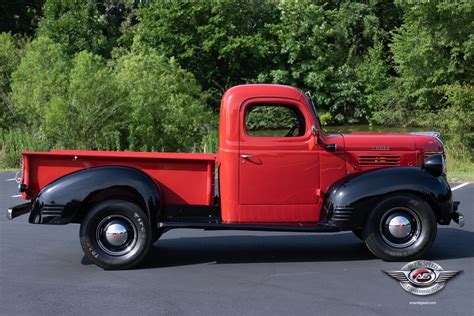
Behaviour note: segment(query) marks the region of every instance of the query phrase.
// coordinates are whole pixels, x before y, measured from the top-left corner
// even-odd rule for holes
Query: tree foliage
[[[96,6],[92,1],[70,0],[49,0],[45,2],[44,11],[44,18],[39,22],[38,35],[50,38],[56,43],[62,44],[69,54],[73,54],[85,50],[89,51],[96,54],[105,54],[108,50],[108,40],[104,33],[107,26],[106,21],[104,16],[100,14]]]
[[[278,59],[284,61],[278,63],[276,68],[272,69],[268,74],[261,74],[259,80],[290,84],[312,92],[320,108],[330,111],[337,122],[348,122],[364,120],[365,114],[365,101],[362,94],[363,86],[357,79],[354,67],[361,61],[362,57],[380,35],[378,20],[368,6],[360,3],[344,2],[339,6],[330,6],[326,3],[313,2],[314,1],[282,1],[279,6],[281,13],[280,21],[274,24],[272,30],[278,39],[279,51]]]
[[[134,35],[142,42],[155,48],[169,57],[174,57],[182,67],[192,72],[202,87],[212,93],[215,104],[226,89],[234,85],[248,82],[253,80],[272,63],[275,46],[275,42],[267,25],[278,19],[278,11],[272,1],[240,0],[229,0],[227,1],[156,1],[148,6],[143,6],[137,13],[139,22],[132,30]]]
[[[210,114],[206,108],[201,88],[196,82],[193,75],[181,68],[173,59],[169,59],[161,55],[154,49],[135,44],[130,51],[116,60],[116,71],[118,87],[122,94],[128,116],[127,120],[128,142],[130,150],[159,150],[170,151],[191,150],[194,144],[198,143],[203,136],[204,131],[210,120]]]
[[[22,126],[29,126],[34,129],[38,129],[45,124],[43,113],[49,108],[56,97],[66,94],[69,73],[71,65],[71,61],[65,52],[65,48],[61,45],[53,42],[49,37],[38,37],[31,42],[25,49],[25,53],[17,69],[12,75],[12,81],[11,86],[16,118],[14,124]]]
[[[127,0],[48,0],[44,1],[21,1],[1,3],[0,36],[0,127],[3,153],[14,152],[8,164],[18,158],[21,138],[29,149],[36,139],[39,148],[75,148],[141,150],[215,150],[218,104],[223,92],[231,86],[244,83],[266,82],[293,85],[311,93],[324,121],[331,124],[358,123],[418,126],[442,131],[449,148],[460,148],[472,158],[473,139],[474,51],[474,2],[465,0],[451,2],[439,1],[372,0],[368,1],[270,0],[169,1]],[[279,121],[279,116],[269,113],[265,119],[270,125]]]
[[[44,130],[46,138],[61,147],[65,148],[115,150],[124,148],[121,139],[126,121],[122,95],[118,91],[113,71],[106,63],[103,58],[86,51],[82,51],[76,55],[72,62],[70,71],[65,83],[66,87],[64,91],[55,95],[44,114]]]
[[[408,96],[407,100],[410,104],[411,109],[435,109],[442,106],[440,95],[437,87],[452,83],[472,82],[474,78],[474,35],[472,31],[474,27],[474,5],[470,2],[434,2],[419,4],[403,4],[405,11],[405,23],[399,28],[394,31],[394,41],[391,47],[396,70],[400,77],[399,83]]]
[[[112,59],[107,60],[100,56],[84,50],[78,53],[71,59],[61,44],[55,43],[47,37],[38,37],[27,46],[25,54],[13,76],[14,81],[12,85],[16,116],[18,126],[29,126],[38,131],[39,137],[60,148],[96,149],[165,150],[169,151],[192,150],[195,144],[199,144],[208,126],[212,125],[209,111],[205,104],[205,95],[195,80],[193,75],[181,68],[173,59],[169,59],[151,48],[136,44],[130,50],[122,49],[117,50]],[[37,125],[28,125],[32,121]]]
[[[8,128],[8,124],[14,119],[14,108],[11,99],[10,82],[11,84],[11,75],[20,62],[20,51],[16,44],[12,35],[8,33],[0,33],[0,131]]]

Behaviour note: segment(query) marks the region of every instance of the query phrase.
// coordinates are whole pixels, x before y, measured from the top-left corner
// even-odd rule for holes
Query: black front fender
[[[119,198],[131,201],[138,204],[150,218],[152,225],[157,224],[160,208],[160,200],[159,189],[153,180],[147,175],[141,171],[133,168],[120,166],[103,166],[78,171],[64,176],[45,186],[33,201],[29,219],[29,223],[54,224],[66,224],[72,222],[79,222],[92,204],[110,198]]]
[[[418,167],[397,167],[380,169],[354,174],[343,179],[332,185],[326,195],[322,213],[322,221],[337,225],[342,230],[349,230],[363,227],[368,216],[378,203],[387,196],[396,193],[404,193],[415,194],[426,200],[430,205],[435,213],[438,223],[447,225],[450,221],[453,208],[452,195],[449,185],[444,176],[436,177]]]

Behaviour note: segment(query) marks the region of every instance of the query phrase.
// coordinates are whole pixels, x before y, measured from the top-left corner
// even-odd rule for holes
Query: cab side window
[[[262,137],[294,137],[303,136],[306,130],[306,126],[304,117],[300,110],[295,105],[281,104],[253,104],[246,109],[245,116],[245,128],[248,135]]]

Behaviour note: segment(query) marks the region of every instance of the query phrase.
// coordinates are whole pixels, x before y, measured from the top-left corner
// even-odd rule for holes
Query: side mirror
[[[326,144],[325,147],[327,151],[331,152],[335,152],[337,148],[337,145],[335,144]]]

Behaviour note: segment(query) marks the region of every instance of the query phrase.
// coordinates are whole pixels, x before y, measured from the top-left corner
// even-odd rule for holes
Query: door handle
[[[242,153],[241,158],[246,159],[248,159],[252,157],[252,155],[248,154],[243,154]]]

